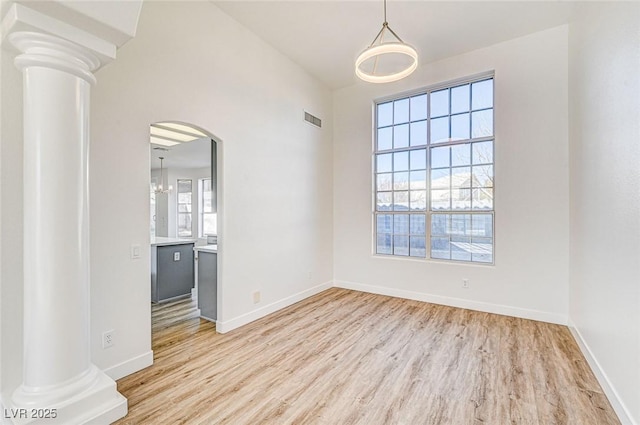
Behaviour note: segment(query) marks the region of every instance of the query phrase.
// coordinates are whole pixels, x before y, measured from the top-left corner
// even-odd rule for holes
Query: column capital
[[[16,57],[15,64],[20,70],[33,66],[45,67],[59,70],[77,76],[94,85],[96,80],[92,72],[100,66],[100,59],[87,49],[55,36],[36,32],[22,31],[9,34],[8,39],[22,54]]]
[[[22,0],[6,0],[10,5],[0,24],[0,29],[3,40],[8,40],[12,34],[22,32],[33,32],[53,36],[71,43],[89,52],[99,60],[98,68],[115,60],[117,49],[133,38],[135,34],[143,0],[116,0],[92,2],[83,2],[64,0],[34,1]]]

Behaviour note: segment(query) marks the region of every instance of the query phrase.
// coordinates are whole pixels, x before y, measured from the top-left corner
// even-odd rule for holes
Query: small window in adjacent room
[[[178,237],[193,237],[192,224],[192,180],[188,179],[177,179],[177,206],[178,210],[177,215],[177,231]]]
[[[374,208],[375,254],[480,263],[494,263],[494,127],[493,76],[485,77],[444,85],[376,103],[375,110],[373,174],[375,190]]]
[[[199,227],[200,231],[199,237],[205,237],[209,235],[217,235],[217,215],[213,207],[213,202],[212,183],[210,178],[207,179],[201,179],[199,182]]]

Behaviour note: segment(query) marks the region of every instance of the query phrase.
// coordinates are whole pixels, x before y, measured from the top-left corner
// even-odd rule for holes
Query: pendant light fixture
[[[355,73],[362,80],[373,83],[385,83],[399,80],[409,75],[417,68],[418,60],[418,55],[416,50],[411,46],[403,42],[401,38],[391,29],[387,21],[386,4],[386,0],[384,0],[384,20],[382,28],[369,46],[358,57],[355,64]],[[394,37],[394,41],[384,41],[384,37],[387,33]]]
[[[164,189],[163,181],[164,183],[163,174],[163,163],[164,157],[159,157],[161,166],[160,169],[160,183],[156,186],[155,193],[158,194],[164,194],[168,193],[173,189],[171,185],[168,186],[168,188]]]

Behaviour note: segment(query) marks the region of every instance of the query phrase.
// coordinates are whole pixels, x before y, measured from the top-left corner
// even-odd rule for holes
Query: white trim
[[[103,370],[103,372],[115,381],[152,365],[153,363],[153,351],[151,350],[147,352],[110,367]]]
[[[342,281],[335,281],[333,286],[341,288],[395,297],[420,301],[449,306],[509,316],[563,325],[567,325],[567,317],[563,315],[544,311],[528,309],[484,302],[430,294],[399,289],[365,284]]]
[[[225,333],[261,318],[296,303],[330,288],[334,286],[332,281],[329,281],[293,295],[272,303],[265,306],[226,321],[216,321],[216,330],[220,333]]]
[[[197,305],[198,300],[197,295],[197,267],[196,265],[194,272],[194,286],[191,290],[191,299],[195,301]],[[198,307],[196,310],[197,315],[201,317],[201,309]],[[195,247],[194,250],[197,256],[197,252]]]
[[[426,86],[397,93],[377,98],[373,100],[374,107],[378,104],[400,99],[404,97],[410,97],[426,93],[427,92],[436,91],[447,88],[451,88],[456,86],[491,78],[495,78],[495,70],[491,70],[471,75],[437,83]]]
[[[191,299],[193,294],[189,293],[188,294],[184,294],[169,298],[163,299],[153,304],[156,305],[161,305],[180,300],[185,299]]]
[[[590,348],[586,341],[573,321],[569,317],[568,322],[568,327],[594,374],[622,424],[625,425],[639,425],[634,420],[630,412],[616,390]]]

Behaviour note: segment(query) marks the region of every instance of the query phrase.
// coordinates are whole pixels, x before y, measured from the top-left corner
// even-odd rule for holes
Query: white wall
[[[1,262],[2,254],[2,244],[0,244],[0,322],[2,318],[2,260]],[[0,183],[0,239],[2,235],[2,186]],[[2,367],[0,366],[0,404],[0,408],[4,409],[2,394]],[[2,62],[3,62],[1,58],[4,52],[0,49],[0,88],[1,90],[2,72],[3,67]],[[2,327],[0,324],[0,365],[2,364],[2,344]],[[0,101],[0,137],[2,137],[2,105],[2,101]],[[2,149],[0,144],[0,178],[2,175]]]
[[[570,26],[569,96],[570,100],[570,215],[571,219],[570,270],[570,319],[575,334],[624,424],[640,424],[640,4],[616,2],[605,6],[595,5],[585,8]]]
[[[568,143],[567,110],[567,27],[563,26],[506,42],[420,67],[412,76],[399,82],[385,85],[360,84],[335,92],[334,100],[334,278],[341,286],[566,324],[568,305]],[[495,69],[495,186],[495,266],[463,265],[431,261],[376,257],[372,255],[372,186],[371,163],[372,141],[372,106],[374,99],[484,72]],[[462,278],[469,279],[470,289],[462,289]]]
[[[2,309],[3,305],[2,300],[3,300],[2,293],[2,244],[0,244],[0,322],[2,319]],[[0,182],[0,240],[2,236],[2,186]],[[2,377],[3,371],[1,365],[0,368],[0,408],[4,408],[2,401]],[[0,324],[0,366],[2,363],[3,344],[2,337],[2,327]],[[2,58],[3,52],[0,48],[0,89],[1,89],[3,62]],[[2,101],[0,101],[0,138],[3,136],[2,131],[2,124],[3,120],[2,113]],[[2,147],[0,144],[0,179],[2,175]]]
[[[149,154],[148,135],[150,123],[171,120],[194,124],[222,139],[217,151],[225,166],[217,171],[225,190],[219,196],[222,219],[219,263],[222,282],[219,329],[228,330],[329,285],[332,269],[332,194],[331,95],[327,89],[270,46],[208,2],[144,2],[136,37],[119,51],[117,60],[97,73],[98,84],[92,92],[91,192],[101,195],[91,203],[92,353],[94,362],[117,377],[145,364],[150,351],[149,216]],[[100,345],[100,334],[107,329],[115,329],[115,346],[104,351]],[[303,108],[324,119],[322,131],[303,122]],[[130,260],[129,251],[132,243],[143,245],[142,259]],[[253,305],[252,291],[262,292],[262,302]]]

